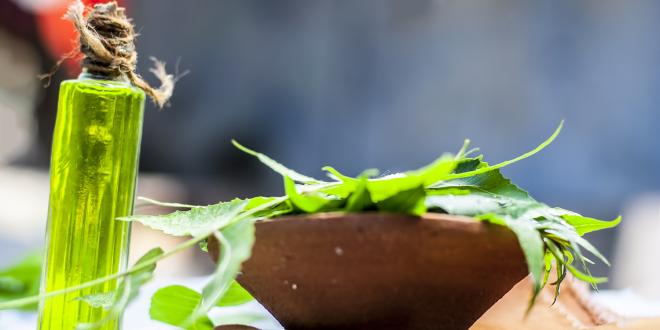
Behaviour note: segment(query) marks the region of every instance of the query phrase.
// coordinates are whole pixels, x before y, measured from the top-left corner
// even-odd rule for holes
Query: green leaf
[[[145,197],[140,196],[137,198],[139,203],[140,202],[144,204],[145,205],[154,205],[163,207],[174,208],[190,208],[203,207],[203,206],[187,204],[168,202],[164,202],[153,199],[152,199]],[[139,205],[135,205],[136,207]]]
[[[229,286],[226,292],[220,300],[217,305],[218,306],[224,307],[241,305],[254,300],[251,294],[240,285],[237,281],[233,280]]]
[[[156,264],[153,260],[163,255],[164,251],[160,248],[154,248],[149,251],[138,260],[134,265],[139,265],[147,263],[150,265],[140,269],[128,275],[121,280],[117,289],[113,291],[83,296],[75,298],[86,303],[95,308],[102,308],[108,311],[102,319],[93,323],[83,323],[78,325],[76,329],[97,329],[121,316],[122,312],[125,310],[129,303],[135,299],[139,293],[140,287],[152,279]]]
[[[468,177],[448,180],[435,183],[428,188],[435,190],[450,189],[455,189],[459,188],[493,196],[504,197],[508,199],[525,200],[534,201],[526,191],[513,184],[510,180],[504,177],[499,170],[495,169],[484,173]],[[489,167],[488,163],[482,161],[481,158],[468,158],[459,163],[456,169],[456,173],[460,173],[473,172],[477,169]]]
[[[214,234],[220,245],[220,256],[217,267],[209,283],[206,284],[202,291],[202,301],[195,309],[187,322],[192,325],[198,320],[207,316],[208,311],[217,304],[229,289],[233,280],[239,272],[242,264],[245,260],[249,259],[254,241],[254,219],[244,219],[246,220],[236,222]]]
[[[432,163],[417,170],[394,174],[378,178],[367,180],[367,189],[369,192],[370,198],[373,202],[377,203],[392,197],[402,192],[408,191],[416,189],[420,186],[424,187],[440,180],[451,174],[455,168],[457,163],[453,156],[447,154],[442,156]],[[333,186],[322,191],[342,197],[347,196],[355,191],[360,182],[360,178],[353,178],[342,174],[331,166],[326,166],[322,169],[328,172],[335,178],[341,181],[344,184]],[[372,176],[378,172],[374,168],[361,173],[361,177]],[[403,209],[400,213],[409,213],[407,209]],[[418,210],[424,208],[423,206],[417,206]]]
[[[306,213],[315,213],[332,209],[336,209],[342,201],[329,195],[323,195],[314,191],[304,194],[299,193],[293,180],[285,175],[284,180],[285,192],[289,198],[294,207]]]
[[[587,233],[600,230],[614,227],[618,225],[621,220],[621,216],[620,216],[613,220],[609,221],[605,221],[574,214],[565,214],[561,216],[561,217],[572,226],[576,229],[577,233],[581,236]]]
[[[232,139],[232,144],[240,150],[259,159],[262,163],[270,168],[274,171],[282,175],[288,177],[297,182],[308,183],[318,183],[323,182],[307,176],[306,176],[288,168],[283,165],[282,164],[263,154],[250,149],[240,144],[236,141]]]
[[[424,187],[428,186],[445,178],[454,170],[457,163],[452,156],[446,155],[439,158],[431,164],[417,170],[394,174],[375,179],[369,179],[367,187],[371,195],[372,200],[377,203],[399,194],[400,192],[409,191],[416,189],[420,186]],[[403,213],[407,213],[404,209]],[[418,208],[421,209],[420,205]]]
[[[375,179],[368,180],[367,187],[369,191],[373,202],[377,203],[393,196],[403,191],[411,190],[423,185],[422,180],[416,176],[409,176],[404,173],[398,173]]]
[[[260,208],[267,204],[271,204],[275,202],[275,205],[264,209],[257,212],[251,215],[252,217],[259,218],[270,218],[281,215],[289,213],[293,211],[293,209],[288,201],[284,201],[277,203],[282,198],[274,197],[254,197],[247,200],[248,202],[244,209],[244,212],[250,211],[254,209]]]
[[[532,150],[520,156],[515,158],[492,166],[488,166],[477,169],[477,170],[450,175],[448,179],[452,179],[463,178],[472,176],[484,173],[504,167],[525,159],[537,153],[542,150],[554,141],[561,131],[564,122],[562,120],[559,125],[555,131],[551,136],[538,146]]]
[[[459,196],[464,195],[468,195],[472,193],[469,189],[465,189],[452,187],[446,187],[448,188],[431,189],[427,189],[427,195],[429,196],[450,195],[455,195]]]
[[[572,251],[587,272],[586,262],[591,262],[579,251],[581,247],[598,257],[607,264],[607,260],[587,241],[579,235],[584,233],[614,226],[620,219],[610,222],[606,222],[581,216],[571,212],[557,208],[552,208],[536,201],[526,192],[513,184],[496,169],[487,172],[464,178],[459,178],[437,183],[430,187],[426,202],[429,209],[439,209],[449,213],[470,216],[483,219],[509,227],[517,236],[534,280],[534,291],[538,292],[546,283],[548,271],[548,252],[555,259],[558,276],[556,291],[568,270],[580,279],[593,284],[599,283],[603,280],[581,272],[571,265],[573,258],[572,254],[569,262],[564,262],[564,255]],[[488,164],[477,158],[462,160],[456,168],[456,173],[475,173],[482,168],[488,168]],[[540,279],[541,262],[545,263],[543,279]],[[460,191],[460,194],[451,194],[446,191]],[[558,240],[562,244],[555,244],[552,240]],[[543,242],[539,242],[538,237],[544,238]],[[539,258],[543,250],[543,259]]]
[[[420,216],[426,212],[425,198],[426,194],[423,186],[419,186],[409,190],[399,192],[395,195],[381,201],[376,204],[379,211],[383,212],[408,214],[416,216]]]
[[[488,172],[464,178],[460,178],[437,183],[430,188],[426,202],[428,209],[439,209],[449,213],[469,216],[483,219],[509,227],[517,236],[534,279],[535,292],[545,285],[545,276],[541,280],[541,261],[546,265],[543,269],[547,271],[547,250],[543,241],[539,242],[538,237],[546,238],[546,242],[552,243],[551,239],[556,239],[567,243],[576,253],[577,259],[582,263],[589,260],[580,253],[579,248],[582,247],[607,263],[600,253],[590,243],[579,236],[576,227],[582,220],[585,227],[604,227],[610,223],[590,221],[568,211],[550,207],[536,201],[526,192],[513,184],[496,169]],[[479,158],[463,160],[456,168],[457,173],[474,173],[479,169],[489,166]],[[566,248],[561,244],[558,251],[550,250],[557,263],[557,271],[564,275],[567,270],[575,270],[575,267],[564,267],[563,255]],[[445,190],[456,190],[460,190],[460,194],[448,194]],[[583,274],[580,278],[586,279],[591,276]],[[565,217],[569,218],[573,223],[566,222]],[[564,279],[560,276],[559,283]],[[537,232],[532,237],[533,231]]]
[[[192,324],[188,325],[185,323],[189,321],[190,316],[200,304],[203,296],[195,290],[179,285],[172,285],[160,289],[154,293],[151,299],[151,303],[149,312],[151,319],[187,329],[204,330],[212,330],[214,326],[208,317],[201,317]]]
[[[345,211],[350,212],[356,212],[368,210],[373,209],[375,206],[371,198],[370,192],[367,187],[368,181],[367,177],[362,177],[358,182],[353,192],[348,197],[347,202],[345,207]]]
[[[445,154],[437,159],[432,163],[424,167],[414,171],[406,172],[408,176],[418,177],[424,187],[426,187],[445,179],[453,172],[457,165],[457,159],[450,154]]]
[[[568,264],[566,264],[567,269],[577,278],[588,283],[594,284],[598,284],[605,283],[609,280],[605,277],[596,277],[583,273],[573,266]]]
[[[430,193],[426,200],[426,206],[430,209],[439,209],[449,214],[462,215],[472,217],[490,213],[500,213],[504,207],[511,206],[509,199],[501,196],[491,196],[478,193],[474,193],[458,195],[450,194],[444,194],[438,195]],[[441,190],[435,190],[432,192],[443,191]],[[523,207],[520,203],[517,207]]]
[[[29,297],[38,294],[39,290],[42,258],[40,253],[33,253],[28,255],[16,264],[0,270],[0,302]],[[36,310],[37,304],[33,303],[21,307],[21,309],[28,310]]]
[[[533,281],[534,296],[532,298],[532,302],[542,287],[545,269],[545,260],[544,258],[545,252],[543,239],[534,222],[524,218],[514,219],[508,217],[504,219],[507,225],[515,234],[523,252]]]
[[[204,236],[208,236],[209,231],[227,224],[241,212],[248,203],[246,200],[235,199],[229,202],[224,202],[204,207],[198,207],[185,211],[178,211],[165,215],[156,216],[150,215],[136,215],[127,217],[119,218],[119,220],[140,222],[144,225],[173,236],[191,236],[195,237]]]
[[[331,166],[325,166],[321,169],[329,173],[329,176],[334,179],[341,181],[347,184],[352,184],[353,186],[357,185],[357,184],[359,180],[360,179],[347,176],[341,173],[337,170]]]

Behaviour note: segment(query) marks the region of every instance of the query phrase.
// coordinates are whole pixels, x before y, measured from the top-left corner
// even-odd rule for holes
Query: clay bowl
[[[378,213],[343,214],[339,212],[313,215],[288,216],[260,222],[256,226],[256,241],[251,258],[243,266],[238,281],[287,329],[466,329],[528,273],[525,262],[514,234],[504,227],[478,222],[472,219],[440,214],[428,214],[420,218]],[[217,245],[210,241],[209,248],[212,255],[217,256]]]

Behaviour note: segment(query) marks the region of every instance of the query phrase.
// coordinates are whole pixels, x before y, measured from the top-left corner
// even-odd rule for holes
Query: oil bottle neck
[[[131,82],[125,74],[115,75],[109,75],[104,73],[96,72],[90,72],[86,69],[83,70],[78,77],[78,79],[89,79],[100,80],[113,81],[129,83]]]

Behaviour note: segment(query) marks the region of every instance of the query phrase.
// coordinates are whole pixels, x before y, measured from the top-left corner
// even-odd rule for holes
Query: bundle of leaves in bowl
[[[323,168],[330,180],[321,180],[295,172],[265,155],[249,149],[233,141],[237,148],[257,158],[264,164],[283,177],[285,195],[277,197],[258,197],[234,200],[206,206],[200,206],[144,200],[162,206],[187,209],[160,216],[135,215],[118,221],[135,221],[169,235],[191,238],[168,252],[155,247],[126,272],[104,278],[73,288],[0,304],[1,308],[16,307],[66,292],[78,290],[117,278],[122,282],[118,290],[102,295],[86,296],[81,299],[99,308],[104,308],[113,313],[120,313],[137,294],[140,286],[149,280],[157,262],[182,250],[200,245],[204,248],[209,237],[218,243],[220,253],[215,272],[201,292],[177,285],[168,286],[157,291],[152,298],[150,313],[153,319],[188,329],[211,329],[215,324],[208,317],[208,313],[214,306],[235,305],[249,300],[251,296],[234,281],[241,269],[241,264],[250,258],[255,239],[255,223],[267,219],[275,219],[284,215],[335,212],[357,213],[370,212],[402,214],[417,218],[429,212],[470,217],[474,221],[486,222],[509,229],[517,238],[533,282],[531,306],[540,290],[546,285],[551,270],[556,271],[557,295],[559,285],[568,273],[594,286],[606,280],[591,275],[587,266],[593,262],[584,255],[586,251],[603,262],[608,263],[595,247],[582,237],[585,233],[616,226],[620,220],[604,221],[586,217],[564,209],[549,206],[537,201],[502,175],[501,168],[532,156],[550,144],[561,131],[562,123],[554,133],[535,149],[511,160],[492,165],[484,161],[482,156],[476,155],[477,149],[468,150],[468,140],[456,154],[444,154],[428,165],[416,170],[382,176],[374,169],[367,170],[355,177],[350,177],[329,166]]]

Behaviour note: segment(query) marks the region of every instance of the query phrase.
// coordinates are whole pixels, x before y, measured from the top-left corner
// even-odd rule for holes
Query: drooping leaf
[[[545,265],[545,261],[544,257],[545,253],[544,244],[541,234],[537,229],[534,222],[524,218],[515,219],[508,217],[504,217],[504,221],[509,229],[513,231],[517,238],[526,260],[533,282],[534,295],[532,298],[532,303],[540,290],[544,279]]]
[[[198,207],[185,211],[178,211],[165,215],[156,216],[150,215],[136,215],[127,217],[119,218],[119,220],[128,221],[136,221],[153,229],[159,230],[167,234],[174,236],[190,236],[197,237],[201,235],[207,236],[209,231],[222,226],[230,221],[242,211],[248,203],[246,200],[234,199],[233,201],[220,203],[203,207]]]
[[[241,305],[254,300],[251,294],[246,290],[234,279],[225,293],[216,306],[224,307]]]
[[[586,263],[592,262],[581,253],[581,247],[593,254],[607,264],[607,260],[587,241],[579,236],[592,229],[596,230],[615,226],[620,219],[609,222],[583,217],[572,212],[557,208],[552,208],[533,199],[529,194],[512,183],[496,169],[464,178],[457,178],[436,183],[430,187],[426,203],[430,209],[442,210],[447,213],[465,215],[488,220],[508,227],[515,232],[520,242],[534,280],[536,291],[544,286],[548,272],[548,255],[555,260],[558,276],[557,290],[568,270],[580,279],[593,284],[600,283],[602,279],[580,272],[572,263],[573,254],[587,272]],[[532,269],[539,274],[541,266],[529,264],[534,258],[540,261],[538,237],[533,238],[534,244],[524,244],[521,240],[521,229],[514,226],[522,223],[531,224],[544,240],[541,246],[546,251],[543,258],[545,275],[542,280],[538,280]],[[459,173],[478,173],[479,169],[488,168],[488,164],[478,157],[461,161],[455,171]],[[564,262],[564,256],[572,251],[570,262]],[[525,230],[524,233],[531,234],[532,230]],[[555,245],[554,240],[561,242]]]
[[[186,323],[193,324],[198,320],[207,316],[208,311],[220,301],[230,287],[232,282],[240,270],[242,263],[250,257],[253,244],[254,244],[254,219],[244,219],[246,220],[236,222],[214,234],[220,245],[220,255],[217,267],[211,279],[205,286],[202,291],[202,301],[195,309]]]
[[[149,311],[151,319],[187,329],[204,330],[212,330],[214,326],[208,317],[201,317],[192,324],[186,324],[193,312],[200,304],[202,299],[202,295],[196,291],[187,287],[179,285],[173,285],[164,287],[155,292],[151,299],[151,303]]]
[[[565,214],[561,217],[572,226],[574,227],[579,235],[583,235],[587,233],[604,229],[616,227],[621,221],[621,216],[620,216],[613,220],[609,221],[605,221],[574,214]]]
[[[35,295],[39,293],[40,278],[42,258],[40,254],[33,253],[28,255],[16,264],[0,270],[0,302],[12,300]],[[28,310],[36,310],[37,304],[33,303],[21,307],[21,309]]]

